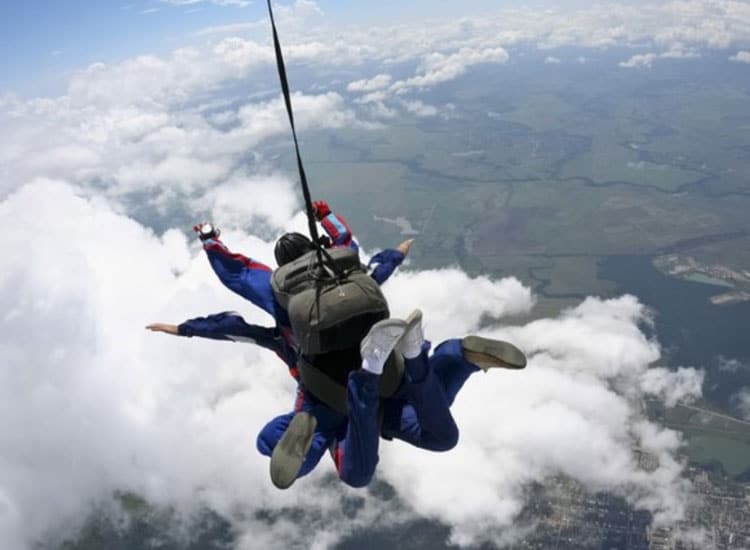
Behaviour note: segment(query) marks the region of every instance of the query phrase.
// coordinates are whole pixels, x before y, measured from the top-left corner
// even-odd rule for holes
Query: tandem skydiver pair
[[[151,324],[148,329],[179,335],[252,342],[276,352],[299,383],[293,412],[278,416],[265,425],[257,439],[257,450],[271,458],[271,479],[278,488],[285,488],[314,469],[326,450],[331,454],[340,479],[352,487],[364,487],[371,481],[378,461],[379,438],[398,439],[428,450],[445,451],[457,445],[458,429],[449,409],[458,392],[471,374],[492,367],[522,369],[526,363],[523,353],[510,343],[473,336],[445,341],[429,356],[430,344],[422,337],[421,312],[415,311],[405,320],[388,318],[387,305],[378,290],[360,291],[367,286],[358,262],[357,246],[343,217],[332,214],[326,202],[315,202],[315,216],[328,234],[328,267],[311,241],[301,234],[286,234],[278,240],[274,253],[280,269],[274,272],[266,265],[230,251],[219,239],[219,230],[207,224],[195,226],[213,269],[225,285],[275,317],[274,328],[247,324],[239,315],[227,312],[189,320],[179,325]],[[320,331],[321,319],[315,319],[315,331],[295,314],[304,291],[320,293],[315,275],[334,269],[333,286],[341,292],[342,282],[359,277],[359,283],[350,286],[358,296],[357,311],[348,311],[332,326]],[[407,240],[396,249],[387,249],[374,256],[369,264],[376,268],[367,276],[375,288],[386,281],[408,253],[411,242]],[[322,310],[338,310],[335,291]]]

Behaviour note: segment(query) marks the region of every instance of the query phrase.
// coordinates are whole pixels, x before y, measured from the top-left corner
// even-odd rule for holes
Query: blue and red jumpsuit
[[[203,244],[210,263],[220,280],[231,290],[242,296],[273,316],[276,321],[276,327],[263,327],[246,323],[242,317],[234,313],[227,312],[189,320],[178,326],[178,334],[185,336],[198,336],[222,340],[249,341],[275,352],[288,366],[293,377],[298,380],[296,345],[286,313],[276,300],[271,287],[271,268],[243,255],[231,252],[219,239],[208,239]],[[257,444],[260,452],[269,456],[297,410],[311,411],[318,418],[318,430],[315,435],[313,447],[300,475],[308,473],[317,463],[325,450],[333,446],[328,442],[332,433],[337,435],[334,441],[345,440],[349,420],[318,401],[299,385],[295,405],[295,411],[278,417],[269,422],[258,437]],[[369,267],[373,268],[371,275],[378,284],[383,284],[403,261],[404,253],[394,249],[385,249],[371,258]],[[334,246],[349,246],[358,249],[348,225],[341,217],[329,213],[321,222]],[[339,470],[346,473],[350,457],[356,457],[361,453],[354,451],[348,452],[343,460],[342,445],[331,449]],[[363,390],[369,387],[366,383]]]
[[[348,384],[349,416],[341,415],[316,399],[299,386],[294,412],[276,417],[264,427],[257,439],[258,450],[265,455],[270,455],[296,412],[304,410],[317,417],[317,427],[313,442],[299,475],[306,475],[315,467],[326,450],[331,452],[340,477],[347,484],[357,487],[365,486],[370,482],[378,460],[379,436],[401,439],[422,448],[438,451],[451,449],[457,443],[458,431],[449,409],[458,391],[470,374],[479,370],[462,357],[460,340],[450,340],[440,345],[428,360],[429,343],[417,359],[406,360],[406,378],[397,395],[382,401],[383,412],[381,425],[379,408],[378,377],[360,369],[350,372]],[[232,253],[218,238],[204,241],[204,247],[215,273],[229,289],[244,297],[273,316],[276,321],[276,328],[248,325],[239,315],[226,313],[192,320],[180,325],[180,334],[236,340],[238,335],[276,352],[288,365],[293,376],[298,379],[296,345],[287,314],[275,299],[271,286],[271,268],[240,254]],[[341,217],[329,213],[321,222],[334,246],[349,246],[358,249],[348,225]],[[370,275],[381,285],[405,258],[400,251],[388,249],[374,256],[369,263],[376,266]]]
[[[222,283],[228,288],[270,314],[274,319],[279,333],[289,346],[295,347],[296,343],[287,313],[278,303],[274,295],[271,284],[272,268],[258,261],[238,253],[231,252],[219,238],[204,240],[203,246],[211,266]],[[358,251],[358,245],[353,239],[351,231],[344,218],[331,212],[320,222],[331,240],[333,246],[349,246]],[[395,250],[386,250],[380,253],[387,255],[387,261],[381,261],[377,269],[387,269],[396,259],[392,253],[401,254]],[[393,272],[395,265],[385,277],[386,278]]]
[[[405,360],[405,379],[395,396],[384,399],[379,398],[379,377],[362,369],[353,370],[349,375],[347,393],[349,415],[344,416],[309,395],[297,403],[297,410],[304,410],[316,417],[317,425],[313,440],[299,473],[300,478],[314,469],[325,452],[329,451],[336,465],[339,478],[352,487],[365,487],[372,480],[379,457],[378,453],[380,436],[386,439],[399,439],[418,447],[433,451],[448,451],[456,445],[459,431],[450,411],[450,407],[461,388],[470,375],[480,370],[464,358],[460,339],[451,339],[440,344],[432,355],[428,355],[430,345],[427,341],[419,357]],[[275,418],[264,427],[257,439],[258,450],[269,457],[295,414],[289,413]]]

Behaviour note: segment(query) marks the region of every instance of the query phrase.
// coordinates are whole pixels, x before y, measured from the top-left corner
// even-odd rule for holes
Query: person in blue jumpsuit
[[[379,438],[398,439],[423,449],[440,452],[452,449],[457,443],[459,430],[449,410],[462,386],[472,374],[493,367],[520,369],[526,365],[524,355],[508,343],[471,336],[443,341],[429,356],[430,343],[422,337],[421,314],[417,311],[405,321],[388,319],[376,325],[371,333],[377,333],[375,345],[366,338],[362,347],[363,367],[350,372],[348,383],[349,416],[342,415],[299,387],[294,411],[278,416],[266,424],[257,437],[257,448],[262,455],[271,456],[282,447],[286,432],[292,448],[284,451],[295,455],[290,472],[282,472],[280,486],[290,486],[294,480],[311,472],[326,452],[330,452],[340,479],[352,487],[364,487],[371,481],[378,461]],[[188,320],[179,325],[155,323],[146,328],[182,336],[254,343],[275,352],[288,366],[293,376],[298,379],[295,350],[288,347],[275,328],[247,324],[238,314],[228,312]],[[379,380],[385,358],[394,349],[405,358],[405,379],[396,394],[386,399],[378,398]],[[308,440],[293,431],[295,422],[308,432]]]
[[[288,367],[291,375],[299,382],[296,345],[286,313],[276,301],[271,288],[271,268],[244,255],[232,252],[219,240],[220,230],[209,224],[198,224],[193,229],[199,234],[211,265],[223,284],[273,316],[276,322],[275,328],[249,324],[236,312],[224,312],[188,320],[178,325],[159,323],[150,324],[146,328],[153,331],[188,337],[196,336],[219,340],[240,341],[253,343],[275,352]],[[358,249],[348,225],[342,217],[332,214],[327,204],[321,200],[315,203],[316,216],[328,233],[328,246],[346,246]],[[403,261],[408,253],[413,239],[402,242],[396,249],[386,249],[374,255],[367,266],[372,269],[370,275],[379,285],[384,283]],[[275,433],[280,440],[289,421],[283,414],[269,423],[258,440],[259,449],[262,453],[268,446],[269,440],[266,434]],[[294,410],[311,409],[322,405],[299,384]],[[292,245],[312,246],[307,238],[298,234],[287,234]],[[293,252],[278,246],[284,242],[282,237],[275,252],[280,265],[287,260],[284,255]]]
[[[243,297],[273,317],[280,336],[289,347],[295,347],[296,343],[287,313],[278,303],[274,295],[271,284],[272,268],[265,264],[242,254],[231,251],[220,239],[220,230],[211,224],[203,223],[193,227],[203,244],[209,263],[219,279],[227,288]],[[313,214],[327,233],[325,245],[329,247],[345,246],[358,250],[358,244],[354,241],[350,227],[343,217],[332,212],[326,201],[314,201],[313,206]],[[387,279],[404,257],[399,250],[387,249],[372,258],[371,264],[377,263],[372,275],[374,279],[380,283]],[[302,240],[310,241],[302,235],[293,233],[282,236],[278,243],[275,251],[278,262],[280,252],[285,251],[278,246],[284,244],[286,239],[292,238],[292,244],[298,244]]]
[[[481,369],[494,367],[523,368],[526,360],[522,353],[510,344],[472,336],[444,341],[429,357],[430,343],[424,340],[421,328],[421,313],[417,312],[405,321],[389,319],[374,326],[375,339],[366,338],[361,351],[363,359],[362,368],[350,372],[348,383],[349,416],[340,414],[299,386],[294,411],[278,416],[266,424],[257,438],[257,449],[264,455],[273,457],[282,454],[284,460],[276,460],[284,467],[275,474],[274,483],[282,489],[312,471],[327,451],[332,456],[339,478],[352,487],[364,487],[371,481],[378,461],[379,438],[398,439],[427,450],[446,451],[454,447],[458,439],[458,429],[450,412],[450,406],[466,380]],[[224,340],[249,341],[276,352],[288,365],[293,376],[297,377],[296,354],[274,328],[249,325],[236,314],[223,313],[189,320],[179,326],[158,324],[148,325],[150,329],[185,336],[196,336]],[[378,395],[379,378],[385,358],[393,348],[404,356],[406,376],[398,392],[390,398],[381,400]]]
[[[267,424],[258,437],[257,445],[260,452],[271,457],[272,479],[278,488],[287,488],[297,479],[312,471],[326,452],[331,452],[340,480],[353,487],[365,487],[372,479],[379,459],[378,452],[380,438],[401,440],[417,447],[436,452],[448,451],[457,445],[459,430],[449,409],[467,379],[474,373],[492,368],[524,369],[527,359],[518,348],[506,342],[475,336],[446,340],[429,356],[430,343],[424,340],[421,325],[421,312],[417,309],[407,320],[389,319],[376,323],[361,345],[362,367],[349,372],[347,384],[348,415],[345,416],[311,396],[298,404],[295,412],[279,416]],[[404,356],[405,376],[396,394],[383,400],[379,396],[379,380],[385,361],[392,350]],[[281,466],[274,472],[274,463],[278,454]],[[310,435],[307,441],[302,436],[306,433]]]

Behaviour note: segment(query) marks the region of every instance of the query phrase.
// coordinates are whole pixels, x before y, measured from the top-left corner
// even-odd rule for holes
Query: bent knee
[[[457,446],[459,438],[459,432],[457,426],[454,424],[447,428],[443,434],[439,438],[435,438],[431,446],[433,451],[439,452],[443,452],[451,450]]]
[[[353,488],[363,488],[370,484],[374,476],[377,462],[370,465],[360,465],[360,467],[343,467],[338,469],[338,474],[341,481]]]
[[[372,480],[374,473],[353,475],[346,475],[342,472],[339,476],[342,482],[353,488],[363,488],[370,484]]]

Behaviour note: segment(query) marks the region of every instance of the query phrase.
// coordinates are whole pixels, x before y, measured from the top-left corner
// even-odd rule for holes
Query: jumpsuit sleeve
[[[228,288],[275,317],[277,313],[271,283],[272,270],[269,266],[238,253],[233,253],[218,239],[208,239],[202,244],[207,255],[210,265],[223,284]]]
[[[223,312],[206,316],[189,319],[178,326],[178,334],[182,336],[191,337],[195,336],[205,338],[220,340],[243,341],[254,343],[263,347],[275,350],[274,342],[279,332],[276,328],[247,324],[241,316],[233,312]]]
[[[233,312],[225,312],[189,319],[178,326],[178,335],[189,337],[194,336],[218,340],[243,342],[252,343],[276,353],[289,368],[291,374],[295,379],[299,378],[297,367],[297,354],[295,346],[283,329],[249,324],[239,315]]]
[[[405,257],[404,253],[395,249],[386,249],[373,256],[368,264],[368,268],[375,266],[370,276],[381,286],[393,273],[397,267],[401,265]]]
[[[357,244],[353,239],[350,227],[343,217],[334,213],[330,213],[321,220],[321,225],[330,238],[333,246],[349,246],[356,250],[359,248]]]

